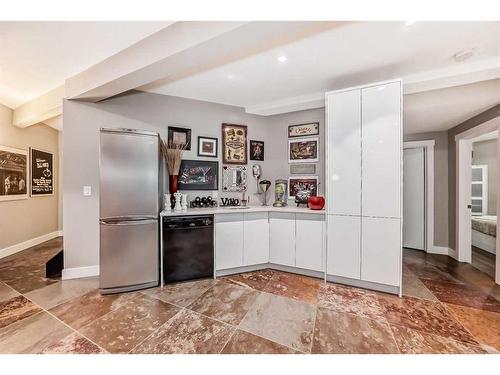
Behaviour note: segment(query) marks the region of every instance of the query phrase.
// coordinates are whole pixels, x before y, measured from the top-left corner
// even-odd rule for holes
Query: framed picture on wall
[[[247,126],[234,124],[222,123],[222,130],[223,164],[240,164],[242,165],[247,164]]]
[[[49,152],[32,148],[30,148],[30,159],[31,163],[30,174],[31,187],[30,190],[30,196],[44,196],[53,195],[54,191],[54,173],[53,154]]]
[[[319,122],[313,122],[311,123],[307,123],[294,125],[290,125],[288,128],[288,136],[289,138],[298,137],[310,136],[319,135]]]
[[[29,151],[0,145],[0,201],[27,199],[28,197],[28,183],[29,173],[28,152]]]
[[[218,139],[209,137],[198,136],[198,148],[197,155],[203,157],[217,157],[218,155]]]
[[[168,144],[182,145],[186,145],[185,150],[191,150],[191,129],[178,127],[174,127],[168,126]]]
[[[250,160],[260,161],[264,161],[264,142],[262,141],[250,140]]]
[[[288,140],[288,153],[289,163],[317,162],[319,161],[319,137],[310,137],[306,138],[297,138]]]
[[[289,190],[289,194],[288,199],[294,199],[297,193],[307,193],[312,196],[316,196],[318,192],[318,180],[319,180],[318,176],[291,176],[288,178]]]
[[[182,160],[179,172],[178,185],[179,190],[218,190],[218,185],[219,165],[217,161],[191,160]]]

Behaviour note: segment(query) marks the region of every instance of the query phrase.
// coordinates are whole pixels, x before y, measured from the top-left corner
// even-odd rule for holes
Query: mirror
[[[246,191],[247,187],[247,166],[223,166],[223,191],[232,192],[241,192]]]

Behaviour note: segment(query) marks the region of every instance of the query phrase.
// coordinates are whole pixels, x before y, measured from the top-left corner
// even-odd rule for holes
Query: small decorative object
[[[226,207],[230,207],[239,206],[240,204],[240,203],[239,199],[235,198],[221,198],[221,200],[222,206]]]
[[[182,154],[185,149],[185,145],[175,144],[161,140],[161,149],[169,175],[169,189],[171,194],[177,192],[178,188],[178,176],[181,163],[182,159]]]
[[[313,210],[322,210],[325,204],[325,198],[321,196],[309,196],[308,201],[308,207]]]
[[[217,157],[218,155],[218,139],[216,138],[198,136],[198,148],[197,155],[203,157]]]
[[[177,192],[173,194],[175,198],[175,204],[174,211],[180,211],[182,210],[181,201],[182,197],[182,193],[178,192]]]
[[[30,147],[31,170],[31,185],[30,194],[32,197],[37,196],[49,196],[54,194],[53,154],[49,152],[36,149]]]
[[[260,161],[264,161],[264,142],[262,141],[250,140],[250,160]]]
[[[309,195],[310,197],[310,192],[311,191],[304,190],[296,192],[295,197],[295,202],[297,205],[298,208],[300,204],[306,204],[307,206]]]
[[[191,150],[191,129],[178,127],[174,127],[168,126],[168,143],[173,145],[184,146],[184,150]]]
[[[298,192],[303,197],[305,192],[309,195],[317,195],[318,189],[318,176],[294,176],[288,178],[289,188],[289,194],[288,199],[294,199]]]
[[[315,122],[311,123],[307,123],[303,124],[291,125],[288,128],[288,136],[289,138],[298,137],[311,136],[315,135],[319,135],[319,122]]]
[[[218,190],[218,167],[219,165],[217,161],[191,160],[183,160],[180,167],[179,184],[179,189],[184,191],[187,190]]]
[[[259,190],[259,181],[262,174],[262,169],[260,165],[254,164],[252,167],[252,173],[254,177],[257,181],[257,194],[261,194]]]
[[[267,193],[271,184],[272,183],[268,180],[263,180],[259,182],[259,186],[260,190],[264,195],[263,204],[261,205],[266,206],[267,206]]]
[[[247,187],[247,166],[223,166],[223,192],[241,192],[246,191]]]
[[[25,150],[13,148],[5,146],[0,146],[0,201],[24,199],[28,199],[28,181],[27,179],[29,175],[28,152]]]
[[[187,194],[182,194],[181,201],[181,205],[182,211],[186,211],[187,209]]]
[[[316,164],[312,163],[292,163],[294,164],[290,164],[290,174],[302,174],[300,175],[307,174],[315,174],[316,172]]]
[[[244,193],[243,191],[241,202],[242,207],[246,207],[248,203],[249,206],[250,201],[250,197],[246,197],[245,191]]]
[[[197,197],[192,201],[190,203],[190,208],[195,208],[216,207],[218,203],[214,200],[213,200],[211,196],[206,196],[208,197]]]
[[[171,194],[164,194],[164,211],[169,212],[171,211]]]
[[[283,207],[287,205],[287,181],[282,179],[279,179],[275,181],[275,201],[273,204],[274,207]]]
[[[319,162],[319,137],[311,137],[309,138],[304,138],[290,139],[288,142],[288,151],[289,163],[310,162]]]
[[[223,123],[222,126],[223,158],[223,164],[240,164],[242,165],[247,164],[247,126]]]

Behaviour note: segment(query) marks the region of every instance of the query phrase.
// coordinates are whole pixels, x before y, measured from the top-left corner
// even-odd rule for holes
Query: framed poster
[[[191,150],[191,129],[178,127],[174,127],[168,126],[168,144],[185,145],[185,150]]]
[[[178,185],[179,190],[218,190],[218,171],[219,165],[217,161],[189,160],[182,160],[179,172]]]
[[[198,136],[198,142],[197,155],[203,157],[217,157],[218,155],[218,139],[209,137]]]
[[[289,138],[298,137],[310,136],[319,135],[319,122],[314,122],[312,123],[308,123],[293,125],[288,126],[288,136]]]
[[[223,123],[222,126],[223,164],[240,164],[242,165],[247,164],[247,126]]]
[[[28,175],[29,177],[28,151],[0,145],[0,201],[24,199],[28,199]]]
[[[294,199],[297,193],[307,193],[312,196],[316,196],[318,191],[318,176],[290,176],[288,179],[289,188],[289,192],[288,199]]]
[[[288,153],[289,163],[310,162],[319,162],[319,137],[307,137],[309,138],[304,138],[288,139]]]
[[[260,161],[264,161],[264,142],[262,141],[250,140],[250,160]]]
[[[30,196],[44,196],[53,195],[54,191],[54,178],[53,155],[52,153],[30,147],[30,154],[31,168],[30,179],[31,183]]]
[[[242,192],[247,190],[247,166],[223,166],[223,192]]]

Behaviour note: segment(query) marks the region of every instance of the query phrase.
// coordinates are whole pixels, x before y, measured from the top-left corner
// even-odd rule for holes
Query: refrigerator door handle
[[[134,225],[149,224],[154,223],[158,221],[157,219],[138,219],[136,220],[130,220],[114,221],[100,220],[99,223],[103,225]]]

